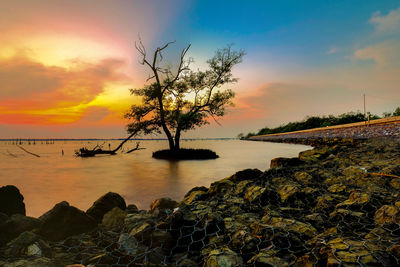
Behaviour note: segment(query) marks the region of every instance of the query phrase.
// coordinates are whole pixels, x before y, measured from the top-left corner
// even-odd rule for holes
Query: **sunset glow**
[[[62,1],[17,1],[5,0],[0,3],[0,114],[0,138],[25,137],[124,137],[127,121],[122,117],[131,104],[139,103],[140,99],[130,95],[129,89],[144,86],[148,71],[138,63],[139,57],[133,46],[140,36],[149,52],[168,41],[177,40],[169,52],[174,55],[189,43],[193,44],[189,54],[195,59],[194,67],[203,67],[215,50],[233,42],[235,47],[245,49],[247,54],[243,63],[234,69],[234,75],[241,80],[230,87],[236,91],[235,106],[221,122],[222,127],[214,123],[198,131],[186,133],[188,137],[230,137],[266,126],[274,126],[290,121],[303,119],[307,115],[339,114],[362,109],[362,95],[366,94],[369,111],[380,114],[394,109],[400,102],[400,5],[394,1],[357,1],[353,3],[327,4],[310,1],[281,4],[268,1],[258,1],[244,7],[240,1],[212,3],[217,15],[209,19],[208,1]],[[341,22],[336,21],[340,12]]]

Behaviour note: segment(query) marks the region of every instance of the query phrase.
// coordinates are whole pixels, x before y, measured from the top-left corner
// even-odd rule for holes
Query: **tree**
[[[400,116],[400,107],[397,107],[393,113],[393,116]]]
[[[229,89],[221,90],[221,86],[238,81],[233,76],[231,71],[234,66],[242,61],[244,50],[233,51],[230,46],[216,51],[214,57],[207,61],[208,69],[204,71],[194,71],[190,69],[190,65],[194,60],[186,58],[190,45],[182,50],[177,64],[174,68],[169,65],[162,66],[163,52],[172,42],[168,43],[161,47],[157,48],[151,58],[149,59],[144,46],[140,40],[134,45],[141,56],[140,63],[149,68],[151,74],[148,79],[150,83],[139,89],[130,89],[131,94],[142,97],[142,103],[138,105],[132,105],[125,117],[133,121],[127,125],[127,131],[131,134],[147,134],[164,132],[167,137],[170,151],[180,150],[180,143],[181,133],[209,123],[208,118],[213,118],[218,124],[218,118],[224,116],[227,106],[232,105],[233,91]]]

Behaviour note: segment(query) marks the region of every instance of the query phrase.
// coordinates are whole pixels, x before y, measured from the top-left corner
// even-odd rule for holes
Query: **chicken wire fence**
[[[208,190],[190,191],[176,210],[161,210],[128,214],[119,228],[111,230],[98,229],[92,232],[69,238],[57,244],[60,249],[74,255],[76,261],[85,265],[106,266],[280,266],[400,266],[400,256],[400,170],[399,145],[389,147],[383,144],[358,151],[342,149],[338,152],[330,151],[322,153],[315,149],[312,155],[319,159],[304,165],[272,168],[265,172],[251,170],[214,183]],[[376,153],[383,150],[387,153]],[[366,153],[369,149],[374,153]]]

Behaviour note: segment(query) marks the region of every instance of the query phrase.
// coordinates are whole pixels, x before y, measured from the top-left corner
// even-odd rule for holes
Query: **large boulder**
[[[92,206],[86,211],[87,214],[91,216],[99,223],[101,222],[104,215],[105,214],[109,211],[115,207],[117,207],[124,211],[126,209],[126,205],[125,201],[119,194],[111,192],[108,192],[108,193],[104,195],[94,202]]]
[[[10,217],[9,217],[7,221],[1,225],[0,226],[0,245],[5,243],[15,238],[22,233],[26,231],[29,231],[40,227],[42,223],[40,220],[35,218],[26,216],[19,214],[15,214]]]
[[[26,231],[21,234],[15,239],[8,243],[7,248],[5,252],[8,256],[14,257],[27,256],[44,256],[51,257],[52,252],[50,247],[45,241],[41,240],[39,236],[29,231]]]
[[[12,185],[8,185],[0,188],[0,212],[7,214],[9,216],[13,214],[20,214],[24,215],[26,214],[25,209],[24,198],[18,189],[18,188]]]
[[[103,216],[102,223],[101,225],[107,230],[119,229],[120,228],[123,226],[125,218],[127,215],[127,213],[123,211],[119,208],[118,207],[114,207],[111,211],[108,212]]]
[[[67,237],[87,232],[95,228],[96,226],[96,222],[93,218],[89,216],[84,212],[80,210],[75,207],[69,205],[69,203],[64,201],[57,204],[52,209],[41,216],[39,218],[43,223],[38,233],[49,240],[56,241],[64,239]]]

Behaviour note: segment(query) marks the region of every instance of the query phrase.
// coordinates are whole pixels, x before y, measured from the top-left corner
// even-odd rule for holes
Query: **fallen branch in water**
[[[129,139],[133,137],[136,133],[133,133],[129,136],[118,145],[118,147],[113,150],[103,150],[102,147],[103,146],[105,142],[101,145],[97,145],[91,150],[85,147],[81,148],[80,149],[75,151],[75,155],[79,157],[93,157],[96,155],[104,154],[107,155],[115,155],[118,150],[122,148],[122,147]],[[139,148],[139,142],[137,142],[136,148],[132,149],[126,153],[134,152],[133,151],[142,149],[144,148]]]
[[[16,158],[17,156],[13,154],[7,150],[6,150],[8,154],[9,155]]]
[[[132,149],[127,151],[126,153],[130,153],[137,150],[142,150],[146,148],[139,148],[139,146],[140,142],[137,142],[136,145],[136,147]]]
[[[25,149],[17,144],[16,146],[18,147],[27,153],[37,157],[41,157],[40,156]]]

